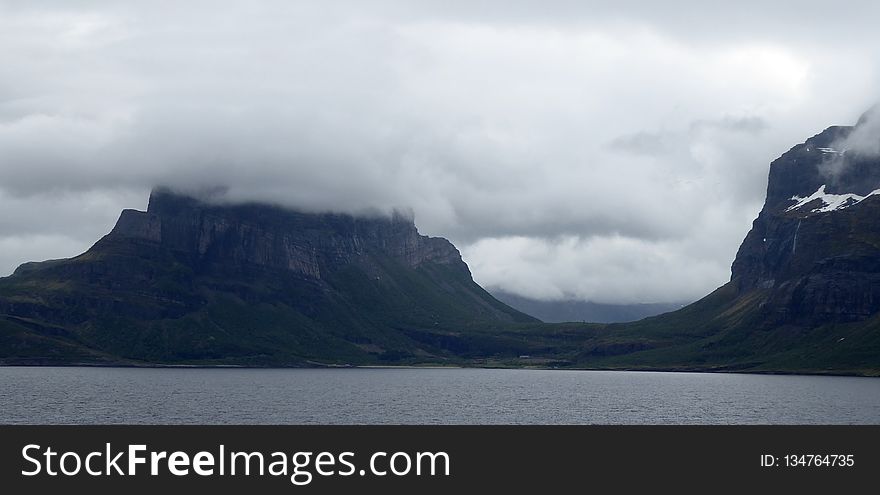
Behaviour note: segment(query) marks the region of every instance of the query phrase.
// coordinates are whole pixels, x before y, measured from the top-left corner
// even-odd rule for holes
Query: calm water
[[[169,424],[389,424],[813,424],[851,423],[880,424],[880,379],[848,377],[783,376],[679,373],[452,369],[316,369],[312,370],[63,368],[0,368],[0,423],[68,423],[91,424],[132,423]]]

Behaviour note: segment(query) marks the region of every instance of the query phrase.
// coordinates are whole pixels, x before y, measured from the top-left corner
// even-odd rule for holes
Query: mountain
[[[528,314],[548,323],[577,322],[611,323],[635,321],[679,309],[685,304],[663,303],[617,304],[607,304],[576,300],[560,300],[546,301],[525,297],[499,289],[489,289],[490,293],[500,301],[524,313]]]
[[[114,229],[84,254],[71,259],[24,264],[9,277],[0,279],[0,363],[163,363],[269,365],[348,364],[395,362],[411,357],[442,362],[454,354],[443,343],[475,326],[537,321],[496,300],[474,282],[457,249],[445,239],[420,236],[412,219],[403,216],[363,218],[344,215],[302,213],[262,204],[219,205],[157,188],[151,195],[147,211],[123,210]]]
[[[574,358],[581,366],[668,369],[839,372],[880,375],[880,155],[875,151],[880,143],[880,134],[865,115],[856,126],[833,126],[789,150],[771,164],[765,204],[744,240],[733,263],[731,281],[703,299],[676,312],[625,325],[591,328],[583,350]]]
[[[852,127],[832,127],[795,147],[772,164],[766,202],[740,248],[732,267],[732,280],[740,295],[766,290],[766,304],[774,309],[767,317],[770,324],[814,324],[865,320],[880,309],[880,195],[880,160],[877,156],[865,155],[838,148],[856,130]]]

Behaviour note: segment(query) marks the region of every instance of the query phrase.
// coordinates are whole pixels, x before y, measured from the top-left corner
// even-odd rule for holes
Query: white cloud
[[[858,156],[869,157],[875,157],[880,156],[880,103],[865,113],[860,120],[860,125],[843,140],[833,145],[836,149]]]

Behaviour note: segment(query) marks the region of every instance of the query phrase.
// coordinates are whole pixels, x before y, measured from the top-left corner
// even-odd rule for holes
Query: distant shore
[[[367,365],[340,364],[311,362],[303,365],[264,365],[218,364],[175,364],[153,363],[87,363],[12,362],[0,362],[0,367],[93,368],[171,369],[253,369],[262,370],[275,369],[280,370],[303,369],[407,369],[415,370],[422,369],[474,369],[560,371],[609,371],[659,373],[696,373],[719,374],[772,375],[832,376],[880,378],[880,370],[748,370],[690,368],[685,367],[675,368],[647,368],[625,367],[614,368],[588,367],[549,367],[529,365],[521,366],[497,364],[485,365],[450,364]]]

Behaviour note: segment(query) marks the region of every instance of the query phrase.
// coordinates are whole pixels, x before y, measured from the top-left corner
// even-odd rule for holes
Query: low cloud
[[[636,133],[617,137],[610,142],[608,146],[610,149],[637,155],[654,156],[659,156],[669,153],[671,149],[670,137],[661,133],[653,133],[641,131]]]
[[[720,131],[739,132],[756,135],[760,134],[769,127],[768,123],[761,117],[753,116],[735,118],[735,117],[726,116],[717,120],[699,120],[694,122],[691,126],[691,130],[695,132],[707,131]]]
[[[855,129],[844,139],[835,145],[836,148],[847,153],[855,156],[872,158],[880,156],[880,105],[875,105],[861,117]]]

